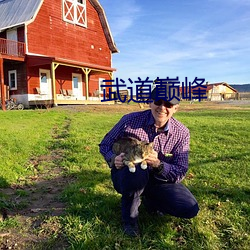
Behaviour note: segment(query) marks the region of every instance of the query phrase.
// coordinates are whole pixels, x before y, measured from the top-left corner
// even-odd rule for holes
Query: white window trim
[[[99,94],[103,94],[103,90],[105,88],[100,86],[102,85],[105,85],[105,82],[102,82],[107,79],[103,78],[99,78],[99,87],[98,91],[99,89]]]
[[[9,85],[10,87],[11,85],[11,79],[10,75],[13,74],[15,75],[15,86],[11,88],[11,86],[10,89],[11,90],[17,90],[17,71],[15,70],[10,70],[9,72],[8,70],[8,75]]]
[[[105,82],[102,82],[107,79],[103,78],[99,78],[98,81],[98,89],[94,92],[96,92],[95,95],[96,96],[100,99],[102,97],[103,93],[104,87],[101,87],[101,85],[105,85]]]
[[[83,0],[83,3],[78,2],[77,0],[62,0],[63,13],[63,20],[66,22],[78,25],[86,28],[87,26],[87,22],[86,5],[86,0]],[[72,15],[71,10],[73,7],[73,13]],[[66,17],[68,17],[69,15],[70,19]],[[66,8],[64,7],[67,6]],[[82,10],[79,9],[81,8]],[[78,14],[79,12],[79,16]],[[81,22],[82,21],[84,22]]]

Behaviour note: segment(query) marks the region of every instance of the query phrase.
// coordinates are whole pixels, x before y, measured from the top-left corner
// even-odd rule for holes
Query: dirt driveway
[[[128,113],[132,112],[145,110],[149,108],[148,104],[138,104],[132,103],[134,104],[123,104],[105,105],[107,104],[101,105],[69,105],[59,106],[55,108],[58,109],[66,109],[74,111],[83,112],[108,112],[106,111],[113,113]],[[250,100],[228,100],[230,101],[212,102],[205,101],[203,102],[196,102],[192,104],[190,102],[184,101],[180,103],[180,111],[192,110],[211,109],[235,109],[240,108],[249,109],[250,107]]]

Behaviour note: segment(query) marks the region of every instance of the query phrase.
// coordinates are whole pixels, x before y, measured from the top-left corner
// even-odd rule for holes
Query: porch
[[[25,43],[21,42],[13,41],[15,40],[10,40],[2,38],[0,38],[0,53],[1,57],[8,58],[6,59],[20,58],[20,57],[23,58],[25,57]]]
[[[4,84],[4,70],[3,66],[4,60],[11,60],[15,61],[24,62],[25,60],[25,43],[12,40],[4,39],[5,38],[0,38],[0,79],[1,99],[3,110],[5,106],[4,104],[7,97],[6,96],[6,92]]]
[[[72,90],[66,89],[60,89],[60,94],[55,94],[55,99],[51,98],[51,96],[47,94],[43,93],[40,92],[40,88],[36,88],[36,90],[37,94],[33,95],[34,94],[29,94],[29,97],[28,106],[41,106],[48,107],[62,105],[79,105],[96,104],[94,105],[103,104],[115,104],[115,100],[108,101],[108,95],[107,97],[103,99],[103,94],[98,92],[97,92],[90,96],[77,96],[73,94]],[[104,100],[106,101],[101,101]]]
[[[71,99],[65,100],[58,100],[57,98],[56,106],[61,105],[81,105],[96,104],[94,105],[101,104],[109,104],[107,105],[115,104],[115,102],[113,101],[109,101],[101,102],[101,100],[69,100]],[[53,100],[47,100],[43,99],[45,100],[35,100],[29,101],[29,106],[39,107],[40,106],[47,107],[45,108],[51,107],[54,105],[55,105]]]

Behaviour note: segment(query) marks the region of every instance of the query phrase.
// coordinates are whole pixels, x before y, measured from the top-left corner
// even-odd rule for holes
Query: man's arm
[[[154,174],[155,178],[164,181],[171,183],[174,183],[181,182],[184,178],[188,169],[188,163],[189,145],[190,137],[189,132],[188,132],[182,135],[182,137],[175,146],[172,152],[173,161],[171,163],[163,161],[161,158],[160,153],[153,154],[148,158],[147,163],[152,167]]]
[[[107,162],[110,167],[112,167],[114,164],[114,160],[116,155],[113,153],[112,148],[113,145],[116,140],[123,135],[125,123],[126,117],[125,119],[125,116],[121,118],[121,119],[105,136],[99,145],[99,149],[104,158]]]

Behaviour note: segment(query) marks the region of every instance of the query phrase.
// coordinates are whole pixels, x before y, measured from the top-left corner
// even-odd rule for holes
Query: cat
[[[145,170],[147,168],[147,164],[145,160],[149,155],[149,154],[153,152],[153,142],[149,143],[144,141],[140,141],[135,138],[131,137],[123,137],[119,139],[113,144],[112,151],[117,155],[124,153],[123,163],[128,166],[130,172],[134,173],[136,170],[135,164],[140,163],[141,163],[141,168]]]

